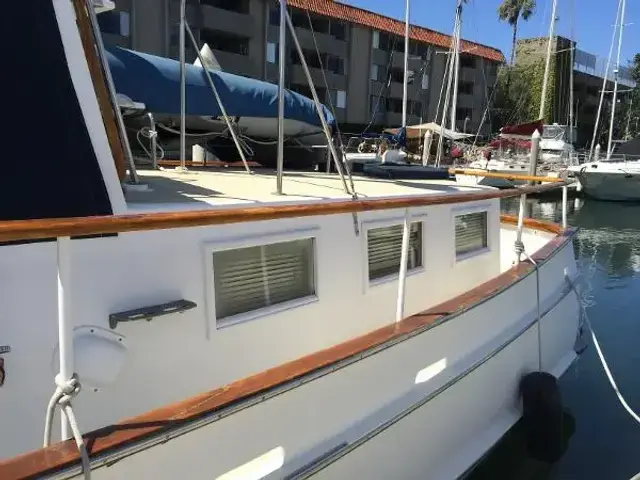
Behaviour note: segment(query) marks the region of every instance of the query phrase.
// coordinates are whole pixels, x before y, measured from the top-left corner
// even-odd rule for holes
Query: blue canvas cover
[[[148,111],[158,114],[180,115],[180,63],[175,60],[143,53],[114,46],[108,46],[106,54],[117,93],[123,94],[138,102],[144,103]],[[255,79],[213,70],[209,71],[228,115],[242,117],[278,118],[278,89],[277,85]],[[188,116],[218,116],[222,115],[202,67],[186,64],[186,111]],[[286,90],[284,118],[296,120],[313,125],[322,126],[312,100],[299,94]],[[335,120],[327,108],[323,106],[326,118],[330,126],[334,126]]]

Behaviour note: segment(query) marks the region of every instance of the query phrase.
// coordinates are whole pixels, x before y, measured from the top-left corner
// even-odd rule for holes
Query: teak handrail
[[[558,177],[547,177],[527,175],[517,174],[500,173],[484,170],[473,169],[451,168],[448,172],[453,175],[457,174],[460,175],[479,176],[491,178],[501,178],[511,180],[529,181],[551,183],[558,183],[567,182],[563,179]]]
[[[367,200],[345,200],[308,204],[262,206],[243,208],[216,208],[176,212],[114,215],[34,220],[16,220],[0,222],[0,242],[7,242],[33,240],[41,240],[60,237],[87,236],[131,232],[218,225],[303,217],[363,212],[471,202],[481,200],[518,197],[523,194],[539,193],[567,185],[566,181],[542,185],[528,186],[498,191],[494,190],[466,193],[412,196]]]

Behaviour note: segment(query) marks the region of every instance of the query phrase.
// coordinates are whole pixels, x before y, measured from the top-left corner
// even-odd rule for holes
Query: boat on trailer
[[[220,97],[220,102],[213,96],[204,67],[197,65],[186,65],[186,113],[185,122],[187,147],[202,145],[222,159],[236,161],[237,157],[220,104],[224,107],[245,147],[262,166],[275,166],[278,122],[278,85],[217,70],[207,69]],[[125,118],[130,145],[142,157],[151,147],[141,135],[149,128],[149,113],[153,114],[157,143],[165,152],[178,150],[180,142],[181,105],[180,100],[180,61],[113,46],[106,47],[106,56],[116,91],[122,101],[119,106],[128,113]],[[325,142],[321,123],[312,100],[288,89],[285,93],[285,104],[283,125],[286,142],[296,153],[296,162],[288,161],[288,167],[307,166],[318,162],[318,151],[307,148]],[[333,128],[336,121],[327,108],[322,107],[328,124]],[[133,110],[132,103],[139,107]]]
[[[0,265],[7,281],[0,294],[3,306],[1,359],[0,478],[177,478],[188,469],[194,477],[219,478],[457,478],[473,466],[524,414],[520,390],[523,380],[545,372],[558,379],[576,359],[574,344],[580,333],[580,304],[573,285],[578,274],[572,242],[576,229],[545,222],[500,216],[500,199],[555,188],[551,184],[501,191],[440,181],[357,178],[354,192],[343,192],[341,177],[318,172],[287,172],[283,179],[284,195],[274,195],[275,173],[257,168],[252,175],[227,169],[138,170],[148,190],[122,190],[126,135],[118,128],[115,96],[101,69],[92,2],[53,0],[44,3],[12,2],[8,18],[31,18],[30,29],[5,31],[51,67],[44,87],[35,74],[8,78],[15,103],[33,102],[53,122],[42,134],[43,142],[56,141],[57,149],[30,162],[15,162],[0,180]],[[17,155],[31,132],[9,126]],[[22,73],[42,67],[17,54],[9,59]],[[75,419],[52,429],[53,412],[58,407]],[[29,109],[16,109],[17,117],[30,115]],[[28,173],[31,182],[16,182]],[[16,203],[16,188],[25,195]],[[51,431],[58,442],[48,445]]]

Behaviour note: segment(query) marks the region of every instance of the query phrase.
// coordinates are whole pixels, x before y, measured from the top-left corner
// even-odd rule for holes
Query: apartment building
[[[404,45],[404,22],[331,0],[288,0],[290,15],[321,100],[333,107],[340,123],[356,128],[371,124],[376,128],[401,125],[402,112]],[[276,83],[278,74],[279,3],[271,0],[187,0],[187,19],[200,47],[204,43],[209,44],[222,70]],[[117,10],[99,15],[99,22],[106,42],[149,53],[175,58],[179,57],[179,0],[148,0],[144,2],[129,0],[115,0]],[[451,40],[450,36],[419,26],[411,26],[409,67],[412,80],[408,88],[408,123],[435,121]],[[504,62],[504,55],[497,49],[463,40],[457,104],[457,129],[475,132],[480,124],[489,98],[488,91],[494,84],[499,64]],[[289,38],[286,70],[286,86],[310,97],[310,92],[298,54]],[[186,58],[190,63],[196,59],[196,50],[189,43]],[[454,12],[452,3],[452,26]]]
[[[552,59],[550,73],[551,80],[549,102],[550,117],[544,120],[549,123],[569,124],[569,104],[571,80],[571,68],[573,68],[574,114],[577,134],[576,145],[585,146],[591,141],[606,70],[606,60],[577,48],[577,43],[557,35],[552,43]],[[525,65],[545,61],[548,47],[548,36],[520,40],[517,45],[516,56],[516,63]],[[620,67],[619,76],[619,88],[621,93],[635,86],[630,69],[625,67]],[[609,112],[612,96],[605,93],[604,113]],[[613,91],[613,79],[607,81],[605,90]],[[571,48],[574,48],[574,62],[571,66]],[[609,78],[613,77],[613,65],[609,70]]]

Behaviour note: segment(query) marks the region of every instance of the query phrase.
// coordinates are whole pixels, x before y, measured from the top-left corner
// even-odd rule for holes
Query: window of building
[[[383,114],[386,110],[386,98],[376,95],[370,95],[370,111],[371,115],[379,115]]]
[[[407,105],[407,110],[410,115],[419,116],[421,116],[422,112],[422,106],[421,102],[413,100],[408,100]]]
[[[304,298],[314,296],[316,292],[315,279],[315,246],[313,237],[299,240],[213,252],[213,258],[215,305],[215,314],[218,323],[237,315]]]
[[[486,249],[488,246],[488,216],[486,211],[459,215],[455,217],[455,249],[457,258],[463,257],[472,253]]]
[[[271,25],[278,26],[280,25],[280,11],[279,7],[274,7],[276,8],[271,8],[269,11],[269,22]]]
[[[340,75],[346,75],[346,64],[343,58],[336,56],[328,54],[323,54],[325,55],[320,55],[325,57],[325,68],[329,71],[335,74]]]
[[[467,118],[470,120],[472,119],[472,110],[473,109],[460,107],[456,109],[456,118],[461,121],[462,121]]]
[[[207,43],[211,49],[240,55],[249,56],[249,38],[218,31],[207,29],[202,29],[200,35],[202,43]]]
[[[375,49],[379,49],[380,45],[380,32],[376,30],[375,29],[372,33],[372,48]]]
[[[400,83],[404,83],[404,68],[393,67],[389,69],[389,72],[392,82]]]
[[[278,64],[278,58],[279,54],[278,49],[278,43],[268,42],[267,44],[266,59],[268,63]]]
[[[125,37],[130,37],[130,14],[126,11],[107,11],[109,12],[104,12],[97,16],[99,28],[102,33],[117,35]]]
[[[390,51],[391,49],[392,43],[393,43],[391,35],[383,32],[379,32],[379,37],[378,46],[377,48],[384,51]]]
[[[466,55],[462,54],[461,56],[460,54],[460,66],[463,68],[475,68],[476,63],[476,58],[470,55]]]
[[[239,13],[246,14],[250,14],[249,7],[249,0],[201,0],[201,4],[210,6]]]
[[[347,36],[347,25],[343,22],[335,20],[331,20],[330,27],[330,34],[338,40],[346,40]]]
[[[370,79],[373,80],[378,80],[379,66],[375,64],[372,64],[371,66],[370,75]]]
[[[371,281],[398,274],[400,266],[402,243],[403,225],[392,225],[394,226],[368,229],[367,234],[368,272],[369,280]],[[423,226],[422,222],[413,222],[411,226],[407,269],[412,270],[423,266],[423,258],[422,235]]]
[[[346,108],[347,101],[346,92],[347,91],[341,90],[337,90],[336,93],[336,97],[335,104],[337,108]]]
[[[389,112],[396,113],[401,113],[402,111],[403,106],[403,102],[401,99],[393,98],[387,98],[386,106],[386,110]]]
[[[421,80],[421,88],[424,90],[428,90],[429,88],[429,76],[427,72],[425,72],[427,71],[423,72]]]
[[[463,81],[459,83],[458,87],[458,91],[461,95],[462,94],[472,95],[474,90],[474,86],[473,82],[469,82]]]

